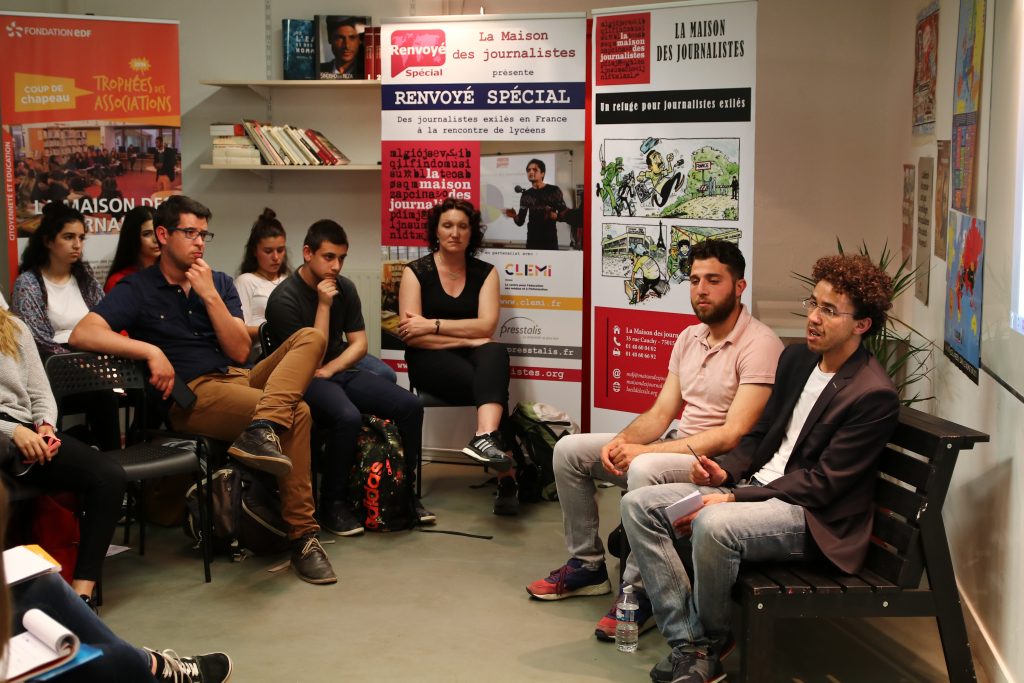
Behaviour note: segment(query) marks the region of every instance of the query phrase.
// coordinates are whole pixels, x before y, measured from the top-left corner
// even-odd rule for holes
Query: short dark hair
[[[443,202],[437,204],[427,211],[426,217],[427,223],[427,239],[430,250],[434,253],[440,249],[440,243],[437,234],[440,218],[446,211],[457,210],[465,214],[468,218],[471,230],[470,240],[465,253],[467,257],[475,255],[482,243],[485,230],[480,213],[469,201],[448,196]]]
[[[737,244],[726,240],[712,239],[706,239],[691,246],[688,256],[688,262],[691,270],[695,261],[715,258],[725,265],[735,280],[744,279],[745,267],[745,259]]]
[[[892,278],[866,256],[840,254],[819,258],[812,270],[812,279],[816,282],[824,280],[830,284],[836,292],[846,295],[854,305],[854,314],[856,319],[871,318],[872,325],[863,336],[868,337],[878,332],[885,326],[887,319],[887,311],[892,308],[893,286]]]
[[[208,221],[212,218],[212,212],[207,207],[196,200],[184,195],[172,195],[157,207],[153,215],[154,228],[161,227],[172,229],[179,227],[180,218],[183,213],[191,214]]]
[[[348,26],[358,30],[358,24],[362,22],[355,17],[345,17],[343,18],[328,18],[326,21],[326,28],[328,36],[341,27]]]
[[[546,174],[546,167],[545,163],[541,160],[536,158],[532,158],[527,164],[527,169],[532,164],[537,165],[539,169],[542,173]]]
[[[304,240],[304,246],[309,248],[314,253],[318,251],[324,241],[343,246],[348,246],[349,244],[347,236],[342,226],[336,222],[330,219],[322,219],[313,223],[308,230]]]
[[[261,240],[266,238],[287,237],[282,224],[276,217],[276,213],[267,206],[253,224],[243,254],[243,259],[239,269],[239,273],[252,273],[259,269],[256,255],[256,250]],[[280,274],[286,274],[290,271],[286,251]]]

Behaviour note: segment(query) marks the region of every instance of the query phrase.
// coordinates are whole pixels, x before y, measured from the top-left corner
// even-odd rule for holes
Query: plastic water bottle
[[[636,651],[638,643],[637,611],[639,607],[638,601],[633,592],[633,586],[628,585],[623,588],[621,599],[616,608],[616,625],[615,640],[617,648],[620,652],[632,653]]]

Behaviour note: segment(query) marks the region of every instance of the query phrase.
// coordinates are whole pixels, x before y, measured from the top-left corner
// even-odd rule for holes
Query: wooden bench
[[[904,406],[895,435],[882,455],[875,504],[874,532],[863,572],[852,576],[812,564],[785,564],[743,565],[734,591],[743,615],[736,632],[741,654],[741,679],[750,683],[771,680],[774,620],[794,618],[887,617],[936,617],[949,678],[954,683],[976,679],[941,511],[946,498],[958,454],[990,439],[984,434]],[[927,570],[927,586],[921,580]]]

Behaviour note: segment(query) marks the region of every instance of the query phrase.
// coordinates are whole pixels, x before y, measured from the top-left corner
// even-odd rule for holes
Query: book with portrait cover
[[[285,80],[312,80],[316,78],[316,62],[314,24],[313,20],[299,19],[282,19],[283,57],[283,75]]]
[[[349,79],[363,79],[365,72],[365,54],[364,35],[366,27],[370,24],[370,18],[365,16],[339,15],[316,15],[314,19],[315,44],[315,55],[318,78],[322,80]]]

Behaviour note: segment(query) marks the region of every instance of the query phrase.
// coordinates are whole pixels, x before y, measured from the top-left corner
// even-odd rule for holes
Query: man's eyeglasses
[[[842,312],[838,311],[829,305],[820,305],[812,298],[808,298],[801,301],[801,304],[809,316],[816,309],[820,312],[821,316],[827,320],[832,320],[839,316],[847,315],[853,317],[855,313]]]
[[[214,233],[206,230],[201,231],[196,228],[187,228],[175,227],[166,229],[170,232],[179,231],[187,240],[194,241],[197,237],[203,239],[204,242],[208,242],[212,241],[214,237]]]

